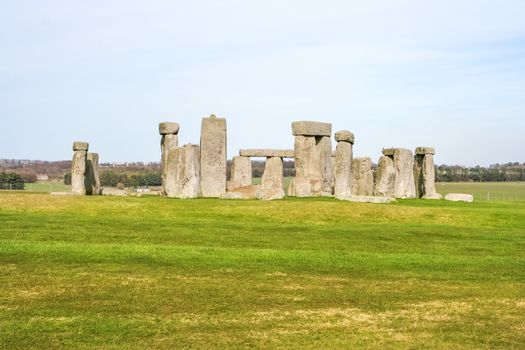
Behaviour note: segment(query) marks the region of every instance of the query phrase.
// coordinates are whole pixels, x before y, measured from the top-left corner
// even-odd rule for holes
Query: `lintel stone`
[[[290,158],[294,158],[294,150],[267,149],[242,149],[238,152],[240,156],[249,157],[271,157]]]
[[[332,124],[330,123],[319,122],[307,121],[297,121],[292,123],[292,134],[295,136],[331,136],[332,128]]]
[[[383,148],[382,150],[382,154],[386,156],[393,156],[395,151],[395,148]]]
[[[80,141],[75,141],[73,144],[73,151],[87,151],[89,146],[89,143]]]
[[[174,134],[178,134],[179,130],[180,127],[178,123],[172,122],[163,122],[159,123],[159,132],[161,135]]]
[[[420,155],[430,154],[434,155],[435,153],[435,152],[434,148],[430,147],[417,147],[415,150],[415,154]]]
[[[342,130],[335,133],[335,140],[338,142],[342,141],[344,142],[348,142],[352,144],[354,144],[354,134],[351,132],[346,130]]]

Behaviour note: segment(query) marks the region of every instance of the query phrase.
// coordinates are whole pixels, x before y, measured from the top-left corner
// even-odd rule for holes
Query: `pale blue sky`
[[[199,143],[200,119],[212,113],[227,118],[229,156],[236,154],[239,148],[293,148],[290,122],[297,120],[314,120],[332,122],[335,130],[348,129],[356,134],[355,156],[370,156],[377,162],[382,147],[435,146],[437,163],[473,165],[525,160],[525,1],[448,1],[394,0],[376,1],[110,1],[48,1],[0,0],[0,158],[21,158],[54,160],[71,158],[71,145],[74,140],[89,141],[91,150],[99,153],[102,161],[158,161],[160,157],[158,122],[166,120],[180,122],[180,143]]]

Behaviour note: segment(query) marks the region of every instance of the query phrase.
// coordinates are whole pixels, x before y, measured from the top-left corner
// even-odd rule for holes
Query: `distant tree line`
[[[482,166],[471,167],[440,165],[436,167],[436,182],[502,182],[525,181],[525,163],[521,163],[515,162],[516,163],[497,164],[491,165],[488,167],[480,167]]]
[[[106,187],[135,187],[135,188],[147,186],[160,186],[162,183],[161,174],[158,172],[152,172],[133,174],[119,174],[112,171],[102,171],[100,174],[100,178],[101,186]]]
[[[21,176],[18,174],[11,172],[1,172],[0,175],[0,189],[9,190],[23,190],[25,185],[23,180]]]

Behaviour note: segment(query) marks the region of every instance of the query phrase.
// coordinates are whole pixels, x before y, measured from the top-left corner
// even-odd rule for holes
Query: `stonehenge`
[[[73,150],[74,152],[72,161],[71,174],[71,192],[78,195],[85,195],[86,193],[85,179],[87,158],[87,152],[90,145],[86,142],[77,141],[73,143]]]
[[[86,161],[85,184],[86,194],[89,195],[100,194],[100,187],[99,168],[98,170],[99,164],[99,157],[97,153],[93,153],[89,152],[87,155]]]
[[[227,175],[226,171],[227,159],[227,138],[226,119],[222,118],[218,118],[213,114],[208,118],[203,118],[201,128],[200,151],[200,191],[202,197],[220,197],[226,193],[226,179]]]
[[[415,151],[414,166],[414,174],[417,198],[432,199],[441,199],[441,195],[436,192],[435,185],[435,169],[433,157],[435,153],[434,149],[429,147],[417,147]]]
[[[334,183],[334,176],[332,166],[332,153],[331,134],[332,126],[330,123],[326,123],[307,121],[292,122],[292,133],[295,137],[294,148],[296,175],[294,181],[294,187],[291,192],[298,197],[323,196],[328,196],[332,194],[332,190]]]
[[[162,194],[169,197],[173,197],[176,195],[177,185],[175,181],[176,167],[176,150],[178,146],[178,140],[179,124],[171,122],[161,122],[159,125],[159,132],[161,136],[161,161],[162,183]]]
[[[398,198],[442,199],[435,187],[434,149],[430,147],[416,147],[415,152],[402,148],[384,148],[376,169],[369,157],[353,157],[354,134],[347,130],[337,131],[334,135],[336,146],[332,153],[332,124],[312,121],[296,121],[291,124],[294,145],[293,149],[248,148],[239,150],[239,155],[232,158],[230,175],[227,180],[227,132],[226,119],[212,115],[202,118],[200,144],[187,144],[179,146],[178,136],[180,127],[176,122],[159,122],[159,133],[161,137],[161,161],[162,195],[180,199],[206,197],[233,199],[253,199],[270,200],[285,198],[283,158],[292,158],[295,162],[295,177],[290,178],[287,196],[304,197],[329,196],[352,202],[388,203]],[[99,158],[97,153],[88,153],[88,142],[73,142],[73,157],[71,175],[71,194],[80,195],[100,194],[111,195],[124,195],[124,192],[101,189],[98,168]],[[260,184],[253,184],[252,171],[252,158],[265,157],[266,161]],[[445,199],[471,201],[471,195],[449,194]]]
[[[332,157],[334,172],[334,191],[335,197],[341,199],[350,196],[352,193],[352,169],[353,153],[354,135],[349,131],[339,131],[335,133],[335,139],[337,143],[335,154],[335,157]]]
[[[373,196],[373,191],[374,181],[373,174],[371,166],[371,159],[368,157],[359,157],[352,160],[352,185],[351,194],[355,196]]]

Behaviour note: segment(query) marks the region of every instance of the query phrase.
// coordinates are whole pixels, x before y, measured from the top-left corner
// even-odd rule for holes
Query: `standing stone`
[[[265,200],[282,199],[285,195],[283,187],[283,162],[282,158],[278,157],[268,157],[266,163],[264,171],[261,182],[260,188],[257,194],[257,198]]]
[[[335,182],[334,189],[335,197],[341,199],[350,196],[352,193],[352,169],[353,151],[354,135],[348,131],[340,131],[335,133],[335,139],[337,143],[335,154],[334,167]]]
[[[222,118],[217,118],[213,114],[208,118],[202,118],[200,149],[201,157],[200,167],[201,166],[200,189],[202,197],[220,197],[224,195],[226,190],[227,138],[226,119]]]
[[[435,169],[433,157],[435,153],[434,149],[429,147],[417,147],[415,152],[414,165],[414,176],[416,188],[416,195],[418,198],[433,199],[440,199],[443,197],[437,193],[435,186]]]
[[[394,198],[416,198],[416,192],[413,169],[414,169],[414,160],[412,152],[408,149],[396,148],[393,155],[394,167],[396,171],[396,178],[394,190]]]
[[[86,195],[85,178],[87,157],[87,153],[89,145],[87,142],[73,142],[73,148],[74,154],[73,154],[71,174],[71,192],[78,195]]]
[[[295,189],[289,192],[301,197],[331,195],[334,182],[334,178],[332,164],[331,140],[330,139],[332,125],[327,123],[300,121],[302,122],[292,122],[292,132],[295,137],[294,147],[294,151],[296,167],[296,174],[294,182]]]
[[[394,165],[393,158],[386,156],[381,156],[379,160],[376,175],[374,190],[374,195],[384,197],[394,197],[394,190],[396,178],[396,171]]]
[[[200,154],[198,145],[187,144],[182,147],[177,147],[174,152],[175,174],[174,181],[175,185],[175,189],[171,196],[178,198],[195,198],[199,196],[200,180]]]
[[[162,192],[164,196],[173,197],[177,192],[177,186],[175,181],[176,169],[176,150],[178,146],[178,140],[179,124],[170,122],[163,122],[159,124],[159,132],[162,136],[161,141],[161,160],[162,182]]]
[[[235,156],[232,160],[231,178],[228,184],[228,190],[246,186],[250,186],[252,183],[252,165],[250,157],[240,156]]]
[[[361,157],[353,159],[352,164],[352,189],[351,194],[355,196],[372,196],[373,192],[374,183],[373,174],[371,167],[371,159],[368,157]]]
[[[99,157],[97,153],[93,153],[89,152],[91,153],[87,153],[86,166],[85,184],[86,194],[89,195],[96,195],[100,194],[100,188],[99,169],[98,171],[99,163]]]

